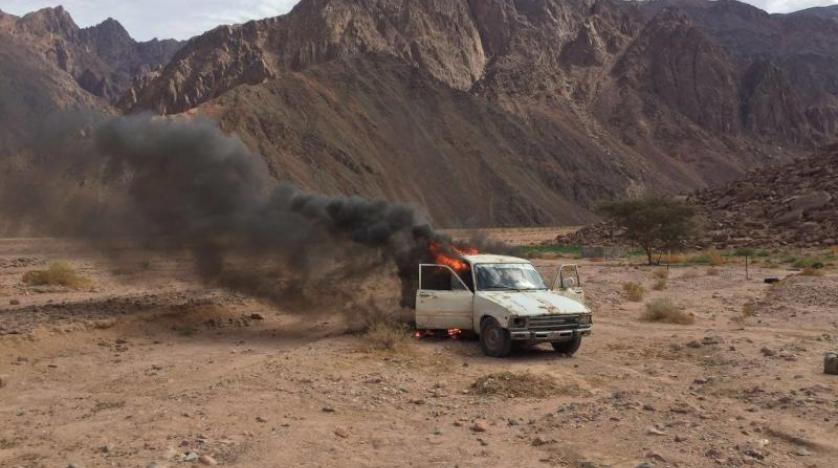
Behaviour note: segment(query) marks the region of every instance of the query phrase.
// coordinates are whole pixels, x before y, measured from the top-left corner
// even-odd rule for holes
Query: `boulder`
[[[832,201],[832,197],[829,193],[822,191],[817,191],[804,194],[790,202],[790,206],[793,211],[798,211],[805,212],[814,210],[825,206]]]

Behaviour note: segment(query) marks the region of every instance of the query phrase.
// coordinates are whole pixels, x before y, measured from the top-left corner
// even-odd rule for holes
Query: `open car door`
[[[559,294],[584,304],[585,301],[584,292],[581,286],[578,265],[570,264],[572,265],[562,265],[557,272],[551,289],[555,292]]]
[[[439,330],[454,329],[471,330],[473,326],[473,305],[474,295],[461,279],[450,267],[442,265],[421,264],[419,274],[419,288],[417,292],[416,309],[416,323],[417,329],[430,330]]]

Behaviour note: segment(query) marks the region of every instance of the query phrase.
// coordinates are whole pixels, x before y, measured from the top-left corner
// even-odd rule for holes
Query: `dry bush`
[[[806,267],[808,268],[804,268],[800,274],[802,276],[818,277],[824,275],[824,273],[821,269],[810,267]]]
[[[707,253],[709,260],[709,264],[712,266],[721,266],[726,263],[725,259],[720,252],[715,250],[711,250]]]
[[[661,279],[667,279],[669,276],[669,269],[665,268],[658,268],[654,270],[653,271],[652,275],[654,278]]]
[[[665,264],[675,265],[686,264],[689,260],[687,256],[683,254],[668,254],[664,256],[663,255],[662,259]]]
[[[412,342],[410,332],[406,326],[391,320],[378,320],[367,325],[366,329],[360,336],[364,350],[371,352],[375,351],[402,352],[407,350]]]
[[[643,316],[644,321],[678,324],[692,324],[695,320],[693,316],[686,313],[679,307],[673,303],[671,299],[665,298],[659,298],[653,300],[646,304],[646,310]]]
[[[641,302],[646,292],[645,288],[641,284],[634,282],[628,282],[623,284],[623,292],[626,299],[633,302]]]
[[[726,263],[725,259],[721,253],[714,249],[711,249],[703,253],[695,255],[689,258],[689,263],[698,264],[708,265],[713,266],[720,266]]]
[[[69,264],[62,262],[51,263],[48,269],[44,270],[36,270],[28,272],[22,278],[23,283],[32,286],[61,286],[69,288],[79,289],[91,286],[90,280],[78,274]]]
[[[658,291],[662,291],[666,289],[667,287],[667,279],[665,278],[661,278],[656,281],[652,287],[653,290]]]
[[[506,371],[487,375],[477,379],[471,386],[474,393],[484,395],[493,395],[509,397],[520,397],[543,398],[559,395],[581,396],[584,392],[576,383],[559,384],[556,379],[548,375],[536,375],[528,372],[516,373]]]

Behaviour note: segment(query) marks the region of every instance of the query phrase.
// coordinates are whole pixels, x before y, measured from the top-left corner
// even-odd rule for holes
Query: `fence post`
[[[749,274],[749,257],[747,254],[745,257],[746,279],[747,280],[749,280],[750,279]]]

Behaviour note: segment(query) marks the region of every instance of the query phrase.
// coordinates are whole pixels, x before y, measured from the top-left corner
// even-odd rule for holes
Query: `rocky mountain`
[[[838,151],[837,145],[814,155],[782,166],[759,169],[751,173],[741,181],[710,190],[704,190],[692,196],[691,200],[702,208],[706,218],[710,220],[704,244],[720,247],[737,246],[793,246],[809,247],[838,245]]]
[[[721,248],[756,247],[765,248],[790,246],[807,248],[838,245],[838,144],[821,150],[809,157],[799,159],[783,165],[763,168],[751,171],[742,179],[716,188],[701,190],[689,196],[686,201],[696,207],[703,226],[701,234],[690,246]],[[617,227],[604,222],[588,226],[574,233],[559,237],[557,241],[564,245],[609,246],[626,244]]]
[[[587,209],[599,200],[648,190],[683,192],[732,180],[752,169],[802,155],[838,137],[838,25],[826,14],[771,15],[737,1],[671,0],[628,2],[613,0],[461,0],[414,2],[404,0],[303,0],[289,15],[214,29],[188,42],[164,69],[131,89],[119,104],[127,111],[149,110],[162,114],[194,113],[217,119],[227,131],[236,133],[265,156],[277,176],[313,190],[392,198],[420,205],[438,222],[448,225],[540,224],[578,222],[593,218]]]
[[[23,65],[0,63],[0,74],[19,73],[36,63],[64,87],[66,100],[85,100],[108,109],[108,100],[122,111],[209,117],[264,156],[275,177],[314,191],[368,196],[414,203],[441,226],[471,226],[581,223],[595,219],[589,208],[601,200],[650,191],[681,193],[722,184],[757,168],[783,163],[834,141],[838,133],[838,28],[833,9],[812,9],[788,15],[772,15],[734,0],[651,0],[640,2],[607,0],[302,0],[288,15],[214,29],[183,44],[172,41],[134,42],[115,20],[81,30],[63,9],[46,9],[20,18],[0,14],[0,32]]]
[[[31,163],[32,149],[38,146],[45,133],[61,127],[69,113],[76,113],[70,120],[82,118],[78,112],[116,113],[110,102],[122,94],[136,81],[168,61],[181,44],[176,41],[135,42],[118,22],[109,20],[91,28],[79,28],[62,7],[45,9],[19,17],[0,12],[0,171],[10,177],[6,171],[11,167],[20,167]]]
[[[140,42],[134,41],[117,20],[109,19],[98,25],[87,28],[79,28],[66,10],[60,7],[47,8],[19,17],[0,12],[0,31],[4,36],[5,40],[27,50],[27,55],[41,58],[72,76],[82,89],[95,96],[114,101],[121,97],[132,84],[134,79],[166,64],[181,46],[181,42],[172,40]],[[14,62],[6,62],[3,67],[8,68],[16,66]]]

